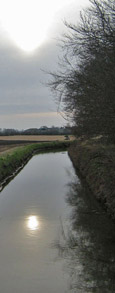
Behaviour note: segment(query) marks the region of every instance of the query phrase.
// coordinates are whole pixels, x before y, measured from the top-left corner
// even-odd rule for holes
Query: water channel
[[[0,293],[64,293],[70,292],[83,293],[87,292],[108,293],[115,292],[115,226],[89,192],[80,182],[74,171],[72,164],[66,152],[42,154],[33,157],[19,174],[5,187],[0,194]]]

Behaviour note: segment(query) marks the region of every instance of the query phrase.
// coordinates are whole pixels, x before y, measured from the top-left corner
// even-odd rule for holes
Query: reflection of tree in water
[[[66,258],[67,266],[70,275],[71,283],[70,292],[95,292],[102,293],[115,292],[115,226],[106,216],[99,205],[88,191],[78,183],[74,181],[69,186],[69,191],[66,197],[67,202],[72,206],[72,214],[71,212],[69,227],[65,227],[63,223],[62,226],[60,235],[59,239],[56,243],[60,256]]]

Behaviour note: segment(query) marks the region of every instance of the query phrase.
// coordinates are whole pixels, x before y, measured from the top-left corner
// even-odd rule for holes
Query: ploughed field
[[[57,141],[62,141],[66,140],[66,137],[63,135],[17,135],[13,136],[0,136],[0,153],[8,152],[20,145],[20,146],[25,145],[32,143],[46,142]],[[73,140],[73,136],[71,135],[69,135],[69,140]]]

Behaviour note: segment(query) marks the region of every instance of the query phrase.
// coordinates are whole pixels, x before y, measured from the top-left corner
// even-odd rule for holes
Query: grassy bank
[[[88,143],[88,140],[87,143],[77,143],[72,145],[69,150],[69,154],[74,166],[76,170],[85,180],[92,193],[103,205],[103,206],[111,216],[114,220],[115,218],[115,145],[110,145],[94,143]]]
[[[6,182],[8,180],[18,172],[29,160],[33,155],[37,153],[49,151],[64,150],[70,145],[70,142],[63,142],[59,141],[61,142],[52,142],[35,144],[27,145],[29,146],[18,147],[10,152],[0,156],[0,188],[2,189],[3,186]]]

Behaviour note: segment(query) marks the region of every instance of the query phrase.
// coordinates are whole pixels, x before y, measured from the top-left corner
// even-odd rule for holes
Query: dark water
[[[43,293],[86,292],[115,292],[115,226],[106,216],[98,204],[80,183],[74,172],[70,161],[66,152],[63,153],[47,154],[40,155],[33,157],[25,167],[12,182],[10,182],[0,194],[0,293]]]

